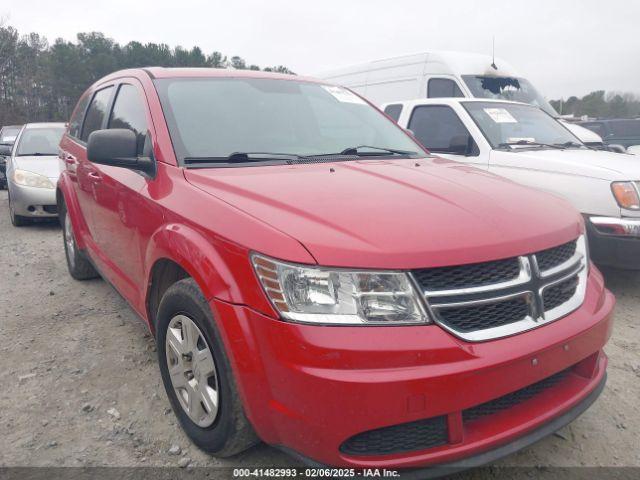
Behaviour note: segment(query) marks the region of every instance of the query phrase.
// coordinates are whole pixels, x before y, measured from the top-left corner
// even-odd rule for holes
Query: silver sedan
[[[58,145],[65,130],[65,123],[30,123],[23,126],[17,137],[7,162],[7,182],[9,194],[9,207],[12,224],[16,226],[22,226],[30,223],[33,218],[57,217],[57,211],[55,189],[58,178],[61,172],[61,164],[58,158]]]

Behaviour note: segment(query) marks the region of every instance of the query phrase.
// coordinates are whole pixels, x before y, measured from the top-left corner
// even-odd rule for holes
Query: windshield
[[[65,131],[65,126],[58,127],[36,128],[29,128],[25,129],[21,136],[16,152],[16,156],[50,155],[58,155],[58,146]]]
[[[464,107],[469,113],[493,148],[505,147],[509,144],[521,144],[527,146],[534,144],[583,146],[580,140],[555,119],[540,109],[529,105],[521,105],[498,102],[463,102]]]
[[[369,154],[391,156],[398,153],[387,150],[401,151],[424,155],[424,151],[399,127],[357,96],[344,88],[290,80],[243,78],[223,78],[183,79],[161,79],[155,81],[178,160],[229,158],[229,163],[238,163],[247,156],[231,154],[246,153],[274,154],[303,156],[355,153],[360,157]]]
[[[2,129],[0,139],[0,143],[9,144],[14,142],[19,132],[21,127],[7,127]]]
[[[506,77],[481,76],[473,75],[463,75],[462,78],[471,91],[475,98],[499,99],[527,103],[540,107],[546,112],[554,117],[559,115],[543,96],[542,97],[526,78]]]

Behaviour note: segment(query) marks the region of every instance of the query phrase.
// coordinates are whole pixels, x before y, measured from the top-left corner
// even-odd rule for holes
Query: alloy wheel
[[[75,241],[71,222],[68,210],[65,215],[64,224],[64,239],[67,250],[67,257],[71,267],[73,268],[75,265]]]
[[[182,409],[195,424],[202,428],[206,428],[213,424],[217,416],[219,407],[219,391],[217,375],[214,357],[204,335],[197,325],[187,316],[181,314],[173,317],[170,322],[167,331],[165,345],[167,366],[171,382]]]

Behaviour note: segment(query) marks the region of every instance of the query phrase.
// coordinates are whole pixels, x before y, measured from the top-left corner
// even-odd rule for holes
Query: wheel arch
[[[84,250],[86,248],[85,237],[88,228],[83,216],[73,189],[65,171],[61,175],[56,187],[56,203],[58,212],[62,212],[63,206],[69,213],[69,215],[75,235],[75,240],[79,248]]]
[[[206,238],[202,233],[186,225],[173,223],[164,225],[151,236],[145,256],[146,276],[147,281],[144,306],[150,326],[155,334],[156,312],[163,294],[174,282],[190,276],[198,285],[207,301],[216,298],[229,303],[253,305],[259,311],[272,312],[272,308],[262,293],[256,289],[247,289],[246,280],[241,291],[239,284],[247,274],[254,275],[249,262],[249,251],[241,247],[221,240]]]

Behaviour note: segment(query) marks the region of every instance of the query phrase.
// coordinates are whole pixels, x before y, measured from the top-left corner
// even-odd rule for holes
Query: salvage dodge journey
[[[361,97],[344,88],[301,77],[247,71],[149,68],[117,72],[95,83],[79,100],[60,145],[60,157],[65,166],[56,190],[68,267],[75,280],[102,276],[116,288],[155,334],[161,375],[175,415],[194,444],[215,456],[231,456],[262,440],[309,464],[351,468],[462,468],[492,461],[538,440],[573,420],[593,403],[605,385],[607,359],[602,349],[611,333],[614,298],[589,260],[583,218],[564,200],[460,163],[431,156],[405,131]]]

